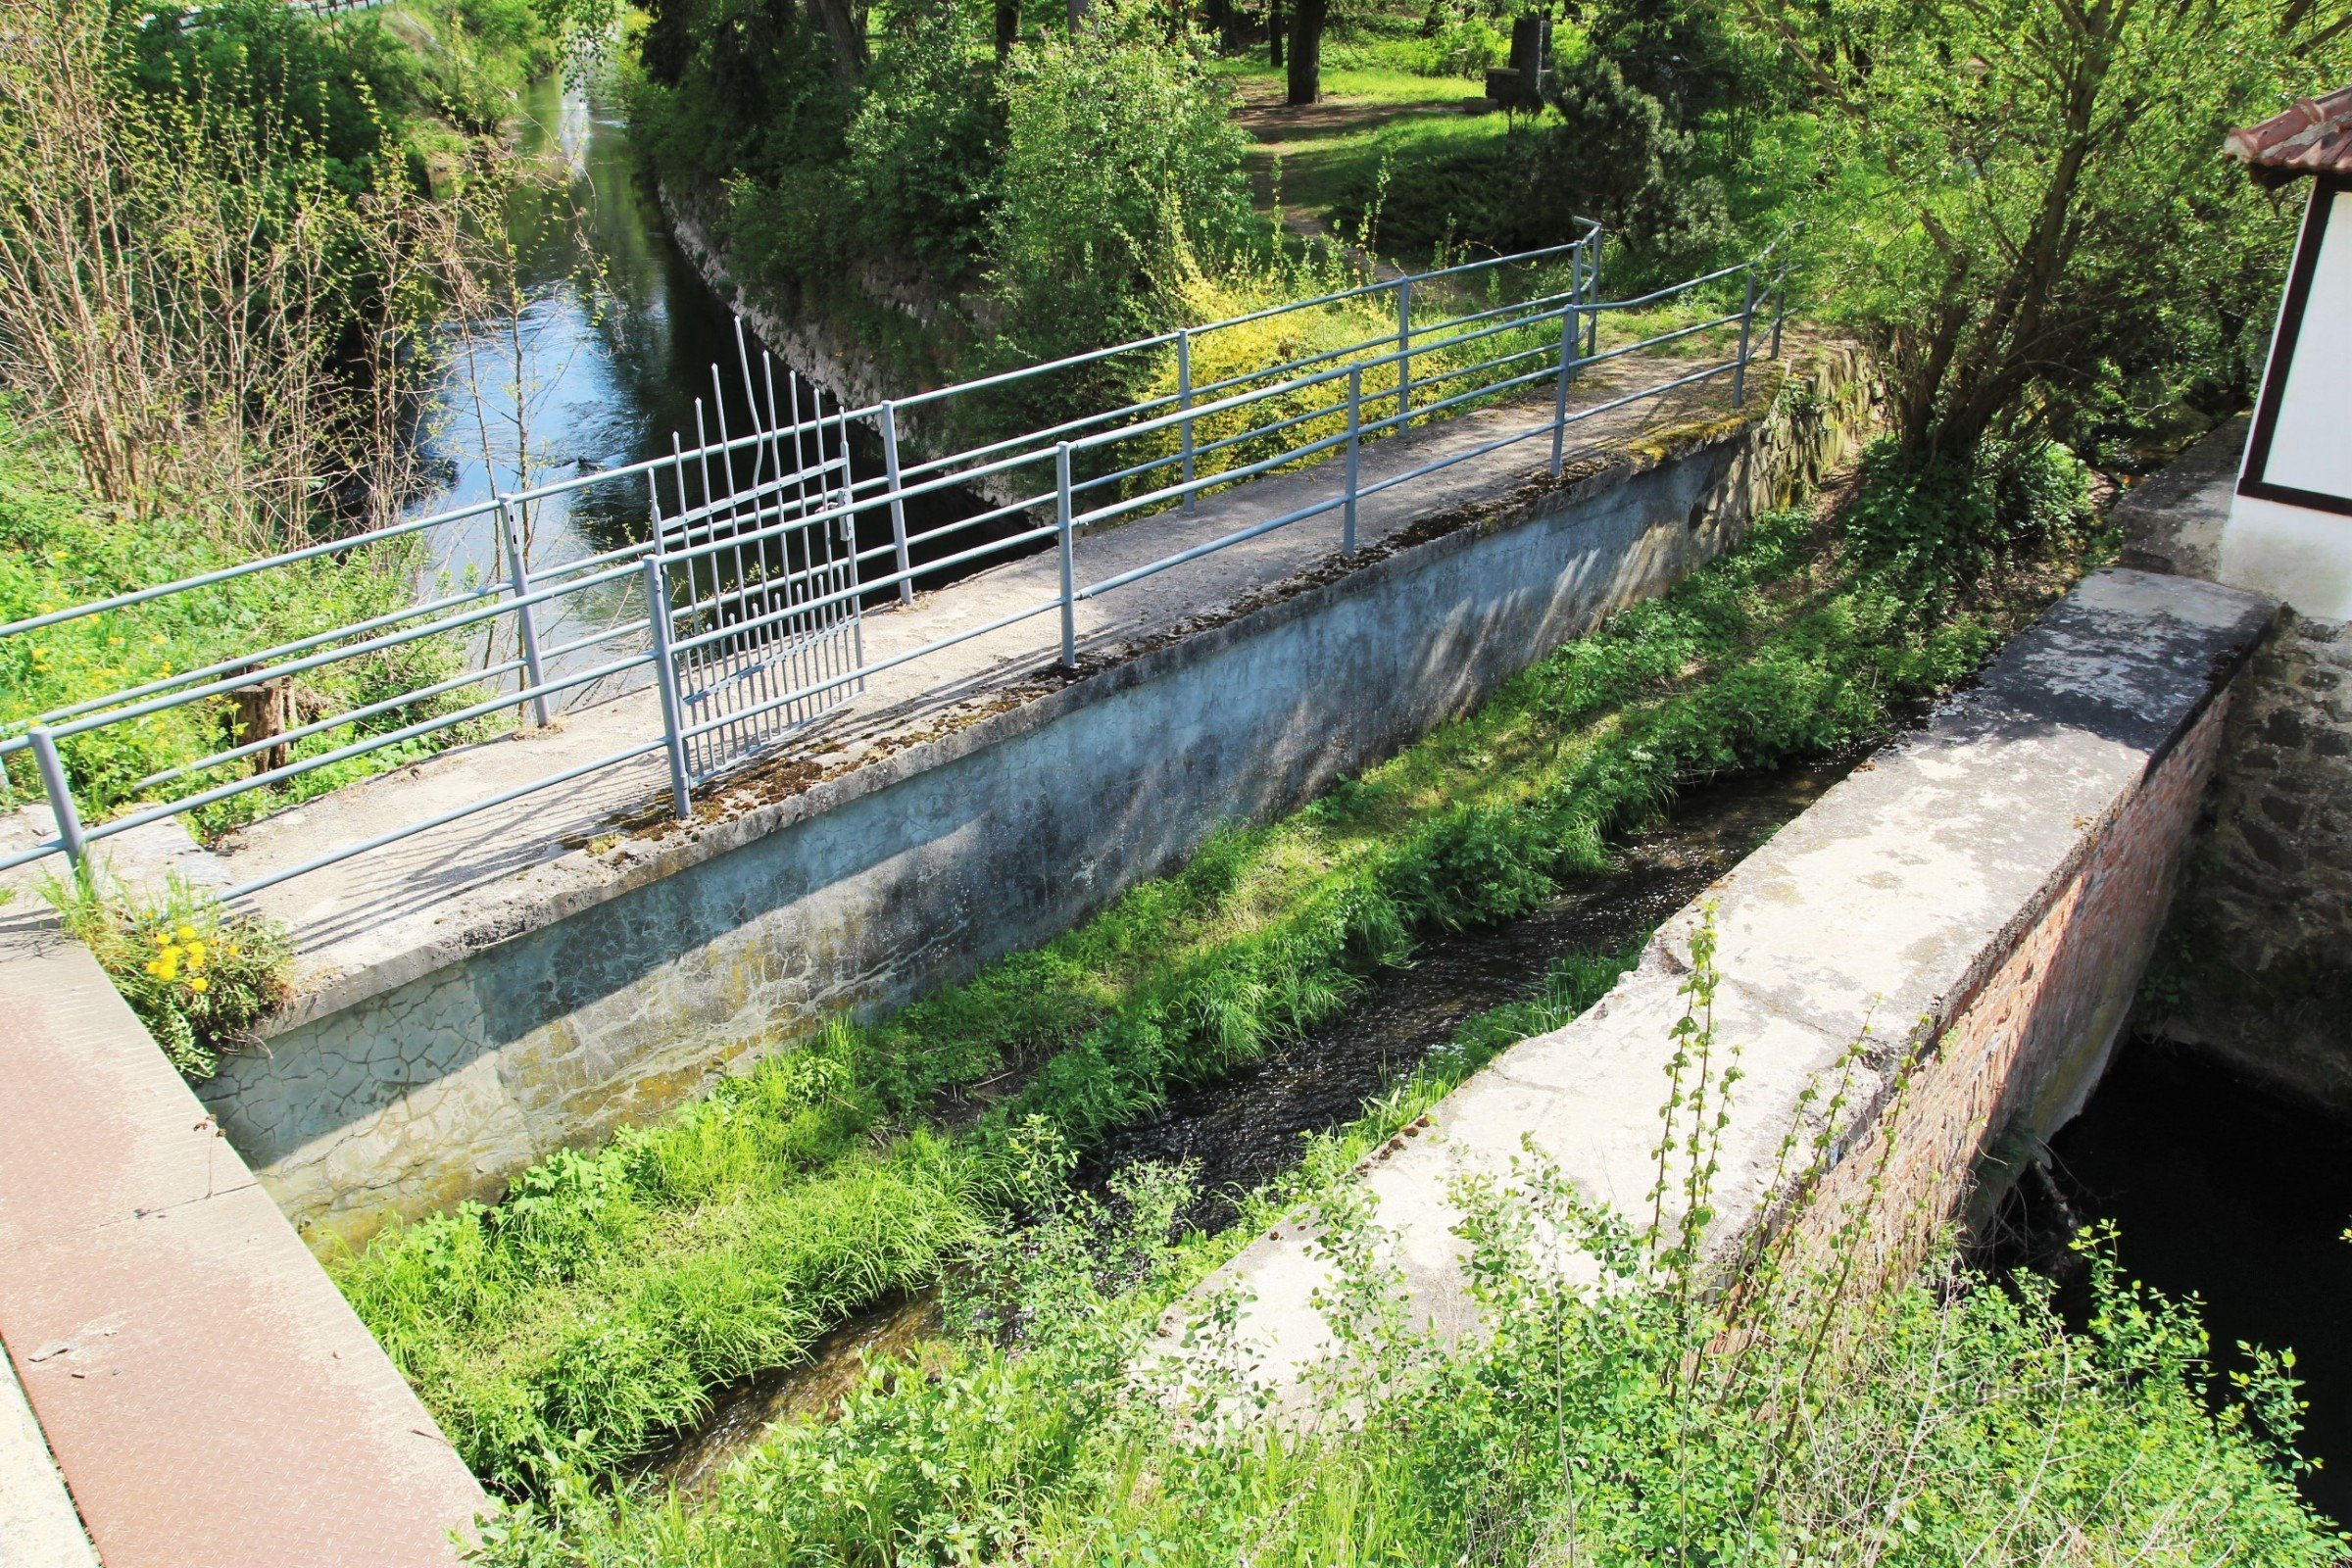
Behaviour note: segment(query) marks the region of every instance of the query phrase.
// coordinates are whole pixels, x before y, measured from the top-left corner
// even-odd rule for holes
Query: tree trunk
[[[1328,9],[1328,0],[1291,0],[1291,34],[1287,74],[1287,102],[1294,106],[1311,105],[1318,101],[1320,90],[1320,45]]]
[[[1018,40],[1022,21],[1020,0],[996,0],[995,13],[995,36],[996,52],[1000,62],[1005,58]]]
[[[1284,43],[1286,23],[1282,0],[1269,0],[1268,11],[1268,53],[1270,65],[1277,68],[1284,67]]]
[[[861,17],[853,9],[852,0],[808,0],[809,9],[819,22],[830,45],[837,76],[845,86],[856,87],[869,59]]]
[[[1074,35],[1080,31],[1087,18],[1089,7],[1089,0],[1067,0],[1067,23],[1070,33]]]

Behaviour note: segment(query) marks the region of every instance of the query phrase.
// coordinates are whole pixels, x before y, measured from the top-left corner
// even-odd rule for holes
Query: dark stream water
[[[1532,995],[1555,961],[1571,953],[1613,954],[1635,945],[1850,770],[1850,759],[1721,783],[1688,793],[1661,822],[1622,843],[1620,864],[1523,922],[1423,941],[1409,966],[1376,978],[1343,1015],[1312,1032],[1272,1045],[1253,1066],[1171,1097],[1158,1113],[1095,1150],[1076,1174],[1080,1184],[1100,1194],[1114,1174],[1140,1161],[1189,1165],[1202,1195],[1183,1218],[1200,1227],[1219,1227],[1235,1217],[1234,1198],[1296,1165],[1307,1136],[1350,1122],[1366,1102],[1410,1070],[1474,1014]],[[704,1491],[724,1467],[777,1422],[824,1417],[857,1381],[867,1353],[905,1350],[937,1330],[937,1301],[921,1298],[890,1301],[843,1326],[816,1347],[809,1360],[719,1391],[710,1417],[651,1467],[689,1494]]]
[[[2304,1496],[2337,1520],[2352,1520],[2352,1245],[2341,1238],[2352,1221],[2352,1125],[2269,1097],[2207,1060],[2149,1040],[2128,1041],[2081,1115],[2051,1139],[2048,1174],[2031,1174],[2007,1195],[1986,1244],[1985,1260],[1997,1267],[2030,1265],[2059,1280],[2061,1304],[2079,1324],[2087,1306],[2087,1281],[2064,1242],[2082,1224],[2112,1219],[2120,1231],[2119,1258],[2127,1273],[2176,1298],[2201,1297],[2217,1372],[2245,1366],[2238,1342],[2296,1351],[2308,1408],[2301,1449],[2325,1463],[2301,1482]]]

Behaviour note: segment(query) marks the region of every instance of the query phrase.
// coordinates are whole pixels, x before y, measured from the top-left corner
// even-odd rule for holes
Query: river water
[[[2025,1263],[2059,1280],[2061,1304],[2079,1324],[2087,1307],[2086,1281],[2064,1246],[2076,1227],[2102,1219],[2115,1221],[2125,1272],[2176,1298],[2201,1297],[2217,1375],[2245,1365],[2238,1342],[2296,1351],[2308,1408],[2301,1449],[2326,1463],[2300,1481],[2305,1497],[2339,1521],[2352,1520],[2352,1243],[2342,1239],[2352,1220],[2352,1126],[2266,1095],[2205,1059],[2146,1039],[2121,1045],[2113,1065],[2082,1113],[2051,1139],[2047,1179],[2032,1174],[2005,1199],[1984,1260],[1999,1268]]]
[[[447,511],[537,485],[656,457],[696,444],[698,399],[710,436],[717,437],[721,397],[730,433],[749,429],[733,313],[708,286],[674,239],[635,153],[621,106],[597,86],[579,87],[552,75],[527,87],[512,135],[522,172],[505,213],[519,312],[452,323],[438,388],[423,417],[424,476],[409,515]],[[536,503],[528,519],[529,561],[535,573],[649,536],[647,481],[639,474]],[[638,616],[635,583],[631,579],[555,601],[542,612],[541,642],[548,647]],[[428,558],[434,574],[499,573],[494,518],[487,514],[434,530]],[[984,504],[947,489],[906,504],[910,534],[976,513]],[[882,471],[878,437],[861,423],[851,428],[852,470],[863,479]],[[879,507],[858,515],[861,549],[889,541],[891,520]],[[1011,520],[956,537],[954,549],[1013,530]],[[612,657],[591,648],[568,662],[577,669]],[[763,347],[747,328],[744,340],[756,362]],[[779,359],[775,379],[782,398],[787,369]],[[914,552],[917,564],[946,546]]]

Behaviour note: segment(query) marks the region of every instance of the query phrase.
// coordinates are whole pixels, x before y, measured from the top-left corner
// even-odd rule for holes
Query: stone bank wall
[[[1606,1000],[1563,1030],[1518,1044],[1454,1093],[1410,1140],[1397,1139],[1360,1174],[1416,1311],[1443,1334],[1473,1328],[1452,1186],[1466,1176],[1503,1180],[1532,1147],[1592,1199],[1646,1217],[1692,938],[1707,917],[1717,935],[1713,1055],[1718,1073],[1736,1051],[1741,1074],[1722,1145],[1713,1245],[1727,1252],[1777,1217],[1797,1192],[1780,1153],[1791,1133],[1806,1146],[1837,1084],[1850,1085],[1850,1107],[1797,1233],[1819,1247],[1863,1245],[1870,1269],[1888,1272],[1917,1258],[1961,1208],[1984,1154],[2054,1131],[2087,1097],[2123,1025],[2171,895],[2229,718],[2231,682],[2272,617],[2268,602],[2207,583],[2113,569],[2090,577],[2000,656],[1976,687],[1940,707],[1928,728],[1865,763],[1667,925]],[[1292,1389],[1330,1343],[1312,1300],[1328,1279],[1313,1224],[1298,1215],[1240,1255],[1224,1275],[1251,1297],[1243,1335],[1267,1384]]]
[[[657,1113],[842,1009],[889,1007],[966,975],[990,957],[1051,939],[1134,883],[1176,864],[1216,825],[1290,809],[1480,702],[1501,682],[1625,604],[1661,592],[1738,539],[1754,511],[1780,503],[1853,448],[1868,408],[1853,359],[1831,354],[1808,395],[1782,400],[1773,414],[1617,462],[1562,488],[1531,484],[1457,527],[725,824],[712,852],[602,902],[272,1037],[266,1053],[229,1057],[202,1096],[288,1215],[322,1234],[360,1240],[388,1218],[498,1194],[509,1174],[543,1154]]]
[[[2220,757],[2207,835],[2194,861],[2142,1011],[2147,1028],[2209,1054],[2270,1086],[2352,1114],[2352,625],[2281,611],[2241,683]],[[2221,428],[2118,506],[2128,563],[2191,577],[2210,578],[2247,428],[2242,418]]]

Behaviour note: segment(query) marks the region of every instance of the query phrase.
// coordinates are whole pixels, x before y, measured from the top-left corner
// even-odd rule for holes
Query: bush
[[[1986,440],[1973,454],[1936,456],[1923,462],[1905,456],[1891,438],[1881,438],[1864,456],[1856,497],[1845,521],[1849,540],[1863,561],[1891,567],[1914,592],[1946,602],[1984,593],[1988,575],[2025,558],[2082,542],[2093,523],[2088,471],[2068,450],[2049,440]]]
[[[1005,140],[1005,108],[999,93],[990,43],[973,9],[943,0],[887,36],[876,54],[861,101],[847,130],[849,181],[869,245],[879,254],[906,253],[943,280],[956,278],[974,267],[986,237],[988,216],[995,204]]]
[[[1172,323],[1178,292],[1189,275],[1233,249],[1252,222],[1241,162],[1248,137],[1230,119],[1230,90],[1194,46],[1159,44],[1145,33],[1150,19],[1105,11],[1076,36],[1056,35],[1016,54],[1005,82],[1007,132],[1002,203],[993,222],[992,281],[1005,312],[1011,355],[1041,360],[1158,331]]]
[[[225,912],[214,899],[179,880],[172,881],[161,896],[101,889],[92,882],[44,882],[42,891],[59,912],[68,933],[86,945],[172,1063],[193,1081],[213,1077],[220,1055],[253,1043],[252,1026],[284,1001],[289,992],[291,953],[279,928],[258,917]]]

